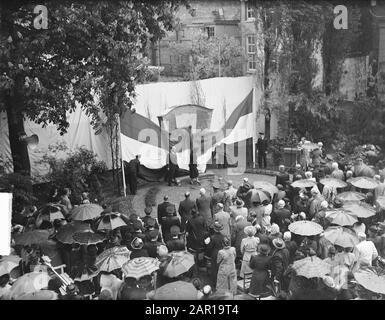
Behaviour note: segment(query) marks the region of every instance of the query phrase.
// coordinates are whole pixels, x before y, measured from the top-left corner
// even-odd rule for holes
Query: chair
[[[250,285],[253,272],[246,272],[248,273],[244,273],[243,284],[243,290],[245,291],[249,289]]]

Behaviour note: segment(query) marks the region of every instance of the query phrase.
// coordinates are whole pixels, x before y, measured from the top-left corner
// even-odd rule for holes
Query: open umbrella
[[[75,221],[61,227],[58,231],[55,236],[56,239],[62,243],[67,244],[72,244],[76,241],[73,239],[73,235],[78,232],[87,231],[92,231],[90,227],[87,223],[83,223],[79,221]]]
[[[247,203],[251,204],[255,202],[263,203],[261,202],[266,201],[270,202],[270,200],[271,200],[268,192],[260,189],[253,189],[249,190],[246,196],[246,199]]]
[[[337,195],[336,194],[336,199],[337,199],[344,203],[349,202],[358,202],[365,199],[366,198],[364,194],[362,193],[357,192],[353,191],[348,191],[346,192],[341,193]]]
[[[25,294],[17,297],[15,300],[59,300],[58,295],[56,292],[49,290],[41,290],[39,291]]]
[[[343,181],[339,179],[331,178],[325,178],[320,180],[320,183],[326,186],[334,188],[343,188],[347,186],[347,184]]]
[[[198,292],[192,283],[183,281],[175,281],[177,282],[172,282],[165,285],[155,290],[154,300],[158,300],[198,300]]]
[[[8,256],[2,256],[2,258],[0,260],[0,276],[4,275],[5,274],[11,274],[11,277],[12,277],[11,271],[19,266],[19,263],[21,259],[19,256],[11,255]]]
[[[332,224],[334,224],[342,226],[351,226],[358,221],[352,214],[341,208],[337,209],[335,209],[327,211],[326,214],[326,218],[330,220]]]
[[[81,221],[91,220],[100,216],[103,211],[102,207],[96,204],[83,204],[76,207],[71,211],[71,216],[72,220],[76,220]]]
[[[354,203],[346,203],[342,208],[349,212],[353,215],[359,218],[367,218],[375,215],[376,213],[375,209],[373,207],[366,203],[362,202],[358,202]]]
[[[376,206],[380,208],[381,209],[385,209],[385,196],[379,196],[376,200]]]
[[[294,188],[310,188],[316,185],[316,182],[311,180],[305,179],[299,179],[301,180],[297,180],[290,184]]]
[[[16,236],[15,237],[15,244],[17,245],[30,246],[33,244],[39,244],[43,242],[47,241],[50,234],[48,230],[32,230],[20,234]]]
[[[354,186],[361,189],[375,189],[378,184],[378,182],[372,178],[362,176],[360,177],[352,178],[346,181],[352,184]]]
[[[184,251],[180,251],[176,252],[172,252],[170,253],[171,257],[171,261],[170,261],[165,269],[164,274],[166,276],[172,278],[176,277],[190,270],[191,267],[194,266],[195,262],[194,257],[191,253]]]
[[[62,212],[62,205],[52,203],[48,203],[39,210],[39,216],[44,215],[48,216],[49,217],[49,221],[53,222],[56,219],[65,219],[65,218]]]
[[[141,257],[133,259],[127,262],[122,266],[122,270],[125,276],[128,277],[132,277],[138,279],[144,276],[149,275],[150,275],[155,271],[159,269],[160,261],[157,259],[149,257]]]
[[[321,225],[315,222],[306,220],[302,220],[304,221],[298,221],[291,223],[288,227],[289,231],[296,234],[304,236],[311,236],[319,234],[323,232],[323,229]]]
[[[96,244],[101,242],[104,241],[105,238],[101,235],[95,233],[91,231],[85,231],[81,232],[78,232],[73,235],[73,239],[74,239],[76,243],[78,243],[82,245],[87,245]]]
[[[315,256],[311,256],[300,260],[295,261],[292,266],[292,267],[296,272],[298,276],[302,276],[308,278],[308,279],[315,278],[321,278],[323,277],[330,272],[330,265],[329,265],[321,259]]]
[[[122,226],[127,226],[127,224],[123,221],[124,220],[115,213],[108,213],[110,214],[105,214],[105,215],[101,217],[97,230],[113,230]]]
[[[333,244],[345,248],[351,248],[355,247],[355,245],[359,243],[359,240],[356,233],[349,229],[341,227],[330,227],[324,231],[324,237]]]
[[[366,289],[376,293],[385,294],[385,276],[380,276],[373,272],[356,272],[355,274],[354,272],[354,277],[357,282]]]
[[[99,255],[98,255],[96,259],[95,264],[99,271],[103,271],[110,272],[114,270],[122,268],[123,264],[127,262],[130,258],[131,252],[124,245],[119,247],[113,247],[106,250]]]
[[[270,195],[272,199],[275,193],[276,195],[278,192],[278,188],[272,184],[266,181],[260,180],[262,181],[255,181],[254,184],[253,183],[255,189],[266,190]]]
[[[9,296],[12,300],[17,298],[25,294],[36,292],[48,287],[48,283],[51,278],[50,277],[47,272],[30,272],[32,273],[27,273],[22,276],[15,281],[11,288]]]

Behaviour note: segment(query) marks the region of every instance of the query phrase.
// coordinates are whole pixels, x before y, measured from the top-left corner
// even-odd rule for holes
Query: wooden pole
[[[125,198],[127,195],[126,186],[125,175],[124,164],[122,156],[121,137],[121,131],[120,122],[120,118],[118,113],[115,114],[115,118],[117,125],[117,138],[118,144],[117,149],[118,147],[117,153],[116,151],[118,158],[119,156],[119,161],[121,165],[122,178],[123,190],[123,194]]]

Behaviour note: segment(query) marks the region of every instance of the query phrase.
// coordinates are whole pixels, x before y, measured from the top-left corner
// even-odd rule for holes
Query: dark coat
[[[203,249],[205,247],[204,240],[205,238],[208,234],[207,226],[204,218],[199,214],[191,217],[186,224],[186,231],[188,234],[186,239],[187,241],[187,246],[195,250],[199,249]]]
[[[186,200],[181,201],[179,205],[178,212],[181,218],[181,231],[183,232],[185,229],[186,222],[191,218],[191,210],[195,208],[196,210],[196,203],[192,200],[189,198],[184,199]]]
[[[211,236],[210,238],[210,242],[207,246],[206,249],[206,255],[211,257],[211,272],[214,283],[216,283],[217,276],[218,270],[217,258],[219,250],[223,249],[223,242],[225,237],[222,233],[217,232]]]
[[[138,159],[134,159],[130,161],[129,161],[127,165],[127,170],[130,174],[137,175],[139,174],[140,165],[140,161]]]
[[[177,239],[172,239],[168,241],[167,241],[166,245],[169,251],[169,252],[176,251],[181,251],[185,250],[185,243],[183,239],[179,239],[179,238]]]
[[[175,205],[167,201],[164,202],[158,205],[157,210],[157,218],[159,223],[161,223],[162,219],[162,218],[167,216],[166,208],[169,206],[173,206],[175,209],[174,211],[175,213],[174,215],[176,216],[176,211]]]
[[[252,187],[249,183],[244,184],[246,185],[241,185],[238,189],[236,195],[238,198],[242,199],[242,201],[246,202],[246,197],[249,190],[253,188]]]
[[[211,210],[211,197],[206,195],[203,195],[196,199],[197,208],[200,215],[204,218],[207,225],[210,225],[212,221],[213,217]]]
[[[218,191],[214,193],[211,198],[211,202],[210,205],[211,211],[213,215],[219,211],[217,207],[217,204],[220,203],[224,204],[225,202],[225,197],[226,199],[224,192],[220,191]]]
[[[276,277],[278,281],[282,281],[283,277],[283,275],[289,264],[289,251],[285,248],[283,249],[276,249],[273,253],[272,255],[271,266],[272,275]]]
[[[145,249],[147,252],[149,257],[156,258],[157,256],[157,249],[161,244],[162,246],[162,242],[156,241],[149,241],[145,243],[143,249]]]
[[[159,223],[161,223],[163,239],[166,241],[170,240],[171,236],[170,231],[171,227],[175,225],[179,227],[181,226],[181,223],[179,217],[175,216],[167,216]]]
[[[288,173],[284,172],[285,173],[279,173],[276,178],[276,185],[281,184],[279,185],[286,186],[287,182],[290,181],[290,177]]]
[[[269,275],[268,271],[270,267],[271,260],[270,256],[257,255],[253,255],[250,260],[249,266],[253,270],[253,274],[251,280],[249,292],[254,295],[259,295],[267,292],[268,290],[266,286],[269,282]]]
[[[244,228],[251,225],[251,222],[247,221],[246,219],[242,219],[242,220],[236,222],[232,228],[231,241],[236,250],[237,256],[240,259],[243,255],[240,249],[241,243],[243,239],[247,237],[247,236],[244,232]]]
[[[271,217],[271,221],[272,223],[276,223],[279,227],[281,232],[283,232],[287,231],[287,228],[290,223],[290,221],[288,222],[286,221],[291,219],[290,218],[291,214],[289,210],[285,208],[281,208],[283,209],[275,209]]]
[[[296,250],[297,252],[298,247],[295,241],[291,240],[289,241],[285,241],[285,245],[288,250],[289,254],[289,264],[293,263],[295,255]]]
[[[256,146],[258,151],[258,152],[262,152],[263,153],[267,151],[268,147],[268,140],[265,138],[261,139],[263,138],[258,138]]]
[[[144,247],[141,249],[135,249],[131,252],[130,256],[130,260],[131,260],[135,258],[144,257],[149,257],[149,255],[146,249]]]

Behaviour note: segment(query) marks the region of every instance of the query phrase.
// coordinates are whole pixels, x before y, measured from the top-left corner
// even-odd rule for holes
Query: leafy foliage
[[[50,168],[49,174],[45,178],[50,181],[59,188],[69,187],[75,194],[79,195],[86,190],[98,194],[100,190],[90,190],[93,184],[89,185],[90,180],[93,180],[95,175],[102,174],[107,171],[107,165],[102,161],[98,161],[94,153],[82,147],[74,151],[69,152],[67,147],[63,144],[57,144],[49,147],[49,153],[44,154],[40,163],[46,165]],[[58,155],[62,152],[66,152],[68,156],[65,158],[59,158]]]
[[[290,133],[290,134],[284,137],[277,137],[276,139],[272,139],[269,143],[269,152],[272,153],[274,165],[279,165],[282,163],[283,159],[284,148],[291,147],[296,147],[298,144],[299,140],[297,136],[293,133]]]

